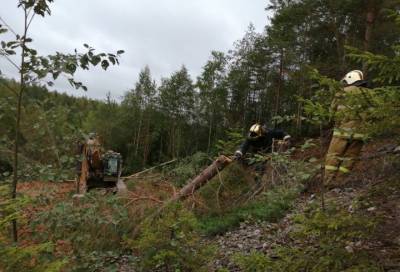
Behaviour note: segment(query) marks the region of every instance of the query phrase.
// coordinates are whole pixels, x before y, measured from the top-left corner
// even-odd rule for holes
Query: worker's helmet
[[[350,85],[356,82],[357,81],[363,80],[363,75],[362,71],[358,70],[353,70],[346,74],[341,81],[342,83],[346,85]]]
[[[259,124],[256,124],[252,125],[249,131],[248,138],[251,139],[257,139],[263,135],[264,133],[264,127]]]
[[[96,134],[95,132],[92,132],[88,134],[88,138],[93,140],[94,139],[95,139],[97,135]]]

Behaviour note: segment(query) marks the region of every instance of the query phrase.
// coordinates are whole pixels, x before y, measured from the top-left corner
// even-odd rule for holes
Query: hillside
[[[245,1],[158,1],[156,5],[147,1],[124,1],[123,5],[102,0],[77,6],[67,1],[56,3],[52,0],[17,0],[0,3],[0,272],[63,272],[154,271],[158,272],[227,271],[400,271],[400,194],[400,0],[271,0],[263,3],[264,25],[260,28],[250,23],[241,37],[227,38],[239,29],[244,29],[241,5],[252,10],[254,6]],[[232,44],[222,52],[206,47],[213,44]],[[199,63],[198,58],[205,55],[201,48],[207,48],[208,57]],[[79,97],[68,95],[63,91],[76,91]],[[139,12],[146,5],[151,14]],[[162,15],[168,17],[165,22],[158,21]]]
[[[202,265],[208,271],[298,271],[302,269],[339,271],[394,271],[400,268],[398,229],[400,225],[398,210],[400,199],[398,182],[399,174],[398,156],[390,154],[358,163],[353,174],[348,179],[345,186],[328,191],[324,195],[324,211],[321,205],[321,193],[315,177],[303,178],[299,175],[291,176],[291,171],[307,162],[309,167],[318,167],[318,145],[306,149],[298,148],[287,157],[283,154],[275,156],[288,158],[291,164],[285,169],[281,168],[279,182],[271,183],[271,173],[267,172],[257,184],[254,179],[258,174],[251,168],[235,165],[224,170],[219,178],[212,180],[191,198],[187,199],[185,205],[172,208],[172,215],[168,210],[158,218],[160,225],[143,224],[154,208],[158,207],[176,193],[178,189],[171,178],[175,169],[183,166],[175,166],[164,171],[154,170],[128,182],[129,194],[120,197],[102,190],[90,193],[82,199],[73,199],[74,183],[58,183],[30,182],[20,184],[19,191],[33,199],[24,210],[24,218],[29,226],[20,230],[22,243],[26,247],[42,241],[52,241],[54,258],[67,258],[73,266],[106,271],[113,269],[120,271],[136,271],[146,263],[152,267],[157,264],[158,258],[172,265],[177,262],[187,267]],[[386,140],[379,143],[371,143],[364,148],[363,156],[369,157],[391,144]],[[174,221],[178,237],[172,238],[165,234],[171,231],[168,227],[170,219]],[[137,224],[143,228],[151,229],[137,229]],[[179,238],[179,232],[186,235]],[[184,253],[188,249],[194,253]],[[92,240],[93,235],[97,237],[96,241]]]

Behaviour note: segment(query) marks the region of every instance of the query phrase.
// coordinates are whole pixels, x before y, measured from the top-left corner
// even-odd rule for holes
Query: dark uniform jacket
[[[271,152],[272,147],[273,139],[280,140],[281,140],[288,134],[282,130],[278,129],[272,129],[267,131],[265,134],[260,137],[256,139],[246,139],[241,145],[239,149],[239,150],[244,156],[248,151],[255,152],[260,152],[258,151],[267,152]]]

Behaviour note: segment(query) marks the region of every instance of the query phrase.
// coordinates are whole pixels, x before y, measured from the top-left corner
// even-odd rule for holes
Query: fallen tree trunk
[[[147,217],[148,219],[152,220],[162,213],[162,211],[166,208],[171,204],[183,199],[193,194],[197,190],[203,186],[233,161],[233,160],[221,154],[215,161],[192,180],[185,185],[179,192],[168,200],[163,203],[156,211]],[[136,234],[139,230],[142,225],[141,222],[135,229],[133,233]]]
[[[170,202],[178,200],[186,197],[193,194],[196,190],[203,186],[216,175],[232,162],[232,159],[229,158],[223,155],[222,155],[216,159],[213,163],[204,170],[197,176],[180,190],[178,194],[173,197]]]
[[[152,170],[158,167],[161,167],[172,163],[176,161],[177,161],[177,159],[173,159],[173,160],[166,162],[163,163],[152,167],[139,172],[133,174],[128,176],[122,177],[120,178],[123,180],[130,179],[136,177]]]

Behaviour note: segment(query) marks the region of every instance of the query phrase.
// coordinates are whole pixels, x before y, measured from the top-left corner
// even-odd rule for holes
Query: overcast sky
[[[63,80],[58,80],[55,87],[60,91],[76,95],[100,99],[104,99],[107,92],[111,92],[112,96],[117,99],[134,86],[139,72],[146,64],[150,67],[153,77],[158,82],[161,77],[167,77],[184,64],[188,69],[193,79],[200,74],[202,67],[209,58],[211,50],[226,51],[232,48],[234,42],[242,37],[249,24],[253,23],[257,31],[261,32],[268,21],[268,13],[264,10],[269,0],[112,0],[55,0],[51,7],[53,16],[44,18],[36,17],[31,26],[30,35],[34,40],[34,47],[43,55],[52,54],[57,51],[62,52],[72,52],[75,48],[83,50],[82,43],[87,43],[100,51],[109,52],[121,49],[125,50],[119,66],[111,67],[107,72],[97,69],[77,73],[77,79],[83,81],[89,89],[88,91],[74,90]],[[17,0],[1,0],[0,16],[17,31],[21,32],[22,11],[17,9]],[[0,69],[8,77],[16,77],[16,70],[1,58]],[[0,36],[2,41],[6,36]]]

